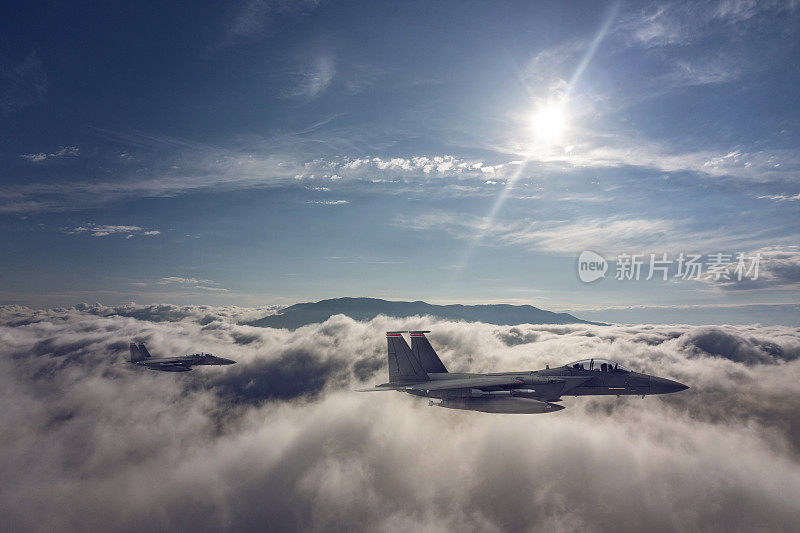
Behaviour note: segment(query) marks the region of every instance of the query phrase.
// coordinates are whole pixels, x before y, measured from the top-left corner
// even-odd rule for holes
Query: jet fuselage
[[[192,370],[191,366],[202,365],[226,365],[235,364],[236,361],[204,353],[174,357],[158,358],[153,358],[143,343],[138,344],[131,342],[130,347],[130,357],[128,364],[155,370],[169,372],[184,372]]]
[[[388,357],[390,381],[367,390],[396,390],[419,396],[441,400],[437,405],[442,407],[500,413],[541,413],[564,409],[556,403],[564,396],[605,395],[633,395],[642,396],[677,392],[689,388],[675,381],[630,370],[612,361],[596,358],[581,360],[559,367],[533,371],[503,372],[482,374],[462,373],[448,373],[422,332],[411,332],[412,348],[408,348],[400,332],[388,332],[387,336],[389,347]]]

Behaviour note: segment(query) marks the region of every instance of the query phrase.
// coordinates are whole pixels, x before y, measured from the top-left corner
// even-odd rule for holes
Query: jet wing
[[[488,387],[492,386],[515,385],[522,383],[514,377],[504,376],[478,376],[473,378],[464,378],[426,381],[414,384],[393,384],[389,383],[371,388],[357,389],[356,392],[366,392],[390,390],[397,390],[401,391],[410,390],[439,390]]]
[[[470,388],[478,388],[495,386],[514,385],[519,385],[525,383],[513,376],[478,376],[480,377],[437,380],[404,386],[401,390],[440,390]]]
[[[191,365],[185,362],[177,361],[163,361],[161,362],[155,361],[146,363],[146,366],[153,369],[166,368],[174,368],[178,367],[189,368]]]
[[[563,389],[559,390],[557,396],[580,385],[593,376],[586,377],[556,376],[536,377],[526,376],[524,381],[515,376],[504,375],[500,376],[479,376],[467,378],[448,379],[427,381],[419,383],[406,385],[401,384],[393,385],[389,383],[375,387],[355,390],[359,392],[394,390],[404,390],[427,391],[472,388],[495,387],[525,385],[538,386],[563,384]]]

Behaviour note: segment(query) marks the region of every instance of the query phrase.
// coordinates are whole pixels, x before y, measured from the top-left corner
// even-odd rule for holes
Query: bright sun
[[[556,104],[550,104],[545,106],[540,107],[532,118],[532,125],[536,135],[539,140],[549,144],[554,143],[560,140],[566,128],[567,118],[563,106]]]

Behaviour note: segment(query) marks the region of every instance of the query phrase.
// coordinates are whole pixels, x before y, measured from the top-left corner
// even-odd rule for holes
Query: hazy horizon
[[[539,309],[559,313],[567,313],[580,319],[611,324],[632,325],[644,324],[675,325],[773,325],[796,326],[800,319],[800,304],[743,304],[735,306],[633,306],[568,309]],[[69,304],[54,307],[46,306],[22,306],[34,309],[45,310],[62,308],[79,309],[94,307],[109,309],[111,314],[116,313],[115,309],[143,309],[165,307],[184,309],[198,307],[198,305],[178,305],[167,302],[161,302],[150,304],[139,304],[132,302],[109,307],[100,302],[89,303],[82,302],[77,304]],[[283,304],[252,306],[226,306],[230,308],[241,309],[249,315],[248,320],[254,320],[282,310],[293,305],[307,302],[295,301]],[[434,305],[490,305],[495,304],[528,305],[515,302],[448,302],[422,301]],[[13,309],[14,305],[0,306]],[[392,301],[410,301],[408,300],[388,300]]]

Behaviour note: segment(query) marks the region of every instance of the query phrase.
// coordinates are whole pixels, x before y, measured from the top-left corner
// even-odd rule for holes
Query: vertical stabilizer
[[[147,349],[144,343],[139,343],[138,346],[139,351],[141,354],[143,358],[151,358],[151,355]]]
[[[140,351],[138,346],[134,342],[130,342],[130,362],[137,362],[143,360],[144,358]]]
[[[404,382],[427,381],[429,378],[417,359],[414,355],[400,332],[387,332],[388,356],[389,376],[390,382]]]
[[[428,340],[424,335],[430,331],[411,331],[410,334],[412,344],[410,348],[419,361],[423,369],[427,373],[447,373],[447,369],[443,364]]]

